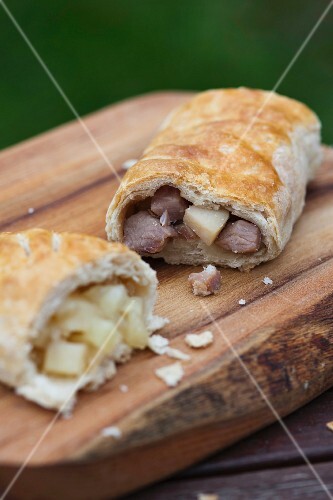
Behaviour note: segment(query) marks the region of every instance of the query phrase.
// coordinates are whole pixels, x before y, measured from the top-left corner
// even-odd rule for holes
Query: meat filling
[[[193,295],[204,296],[210,295],[216,293],[220,289],[221,281],[221,275],[214,265],[208,265],[202,272],[198,273],[191,273],[188,279],[192,287]]]
[[[174,226],[174,227],[180,237],[187,240],[194,240],[198,239],[198,237],[192,229],[184,223],[181,223]]]
[[[188,201],[181,197],[181,195],[178,189],[174,187],[170,186],[163,186],[157,190],[152,198],[151,203],[151,211],[160,217],[166,209],[167,211],[171,222],[174,222],[183,220],[184,214],[186,209],[189,205]]]
[[[262,238],[259,228],[254,224],[241,219],[230,222],[230,213],[224,208],[214,210],[203,207],[195,207],[182,197],[180,192],[177,188],[170,186],[163,186],[158,189],[150,200],[150,208],[144,210],[142,209],[127,219],[124,224],[124,243],[130,248],[140,253],[154,254],[161,252],[171,238],[182,238],[188,240],[201,240],[208,245],[215,244],[226,250],[234,253],[245,254],[255,253],[260,249]]]
[[[237,253],[247,254],[248,253],[253,253],[259,250],[261,243],[261,233],[258,227],[254,224],[244,220],[237,220],[236,222],[228,223],[215,242],[216,244],[224,249]]]
[[[127,219],[124,226],[124,243],[130,248],[140,253],[149,253],[153,254],[162,251],[169,237],[176,237],[177,233],[172,225],[162,225],[159,219],[154,217],[147,211],[140,211]]]

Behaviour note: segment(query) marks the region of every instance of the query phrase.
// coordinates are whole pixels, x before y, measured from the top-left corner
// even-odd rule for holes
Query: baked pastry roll
[[[45,407],[69,411],[75,402],[75,394],[80,388],[94,389],[116,373],[115,363],[128,360],[133,349],[146,347],[149,334],[155,329],[163,326],[163,319],[152,316],[156,293],[157,281],[155,272],[135,253],[119,243],[109,243],[101,239],[84,235],[67,233],[59,234],[40,229],[34,229],[19,233],[2,233],[0,239],[0,381],[15,388],[17,393]]]
[[[283,249],[291,235],[292,229],[303,208],[307,183],[321,163],[320,123],[316,115],[302,103],[274,93],[244,88],[237,89],[213,90],[201,93],[171,113],[156,136],[144,152],[143,156],[126,174],[108,209],[106,230],[109,240],[122,241],[143,255],[164,258],[166,262],[176,264],[214,264],[247,270],[265,261],[275,258]]]

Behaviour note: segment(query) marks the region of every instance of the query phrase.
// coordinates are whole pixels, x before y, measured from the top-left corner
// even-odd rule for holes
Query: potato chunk
[[[225,225],[230,215],[228,211],[221,208],[217,211],[193,205],[186,209],[184,217],[184,223],[193,230],[206,245],[211,245],[214,241]]]
[[[86,345],[82,343],[73,343],[60,340],[51,343],[46,349],[43,368],[45,372],[56,375],[75,376],[82,374],[85,368],[87,359],[88,349]]]

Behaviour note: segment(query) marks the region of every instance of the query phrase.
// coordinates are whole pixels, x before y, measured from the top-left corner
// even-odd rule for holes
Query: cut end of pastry
[[[133,252],[121,245],[82,235],[61,234],[61,243],[54,250],[54,235],[42,229],[24,232],[25,246],[30,245],[28,254],[14,234],[0,237],[0,249],[8,252],[8,258],[13,265],[8,265],[8,276],[0,274],[0,340],[7,350],[0,373],[1,381],[15,387],[18,394],[45,407],[67,413],[73,406],[79,389],[93,390],[116,374],[116,364],[126,362],[134,349],[143,349],[147,346],[149,335],[155,330],[162,327],[165,321],[153,315],[157,284],[156,273]]]
[[[28,386],[20,388],[18,392],[22,395],[37,402],[42,396],[45,406],[53,407],[56,399],[57,408],[67,412],[74,402],[75,393],[81,388],[94,389],[116,373],[116,363],[127,361],[133,349],[141,349],[146,348],[150,332],[144,317],[143,297],[129,294],[125,284],[119,282],[94,285],[79,289],[68,296],[33,340],[30,357],[35,373]],[[53,396],[48,403],[47,399],[50,392]]]
[[[142,255],[157,258],[163,258],[167,262],[173,264],[214,264],[244,269],[253,267],[259,259],[263,260],[273,244],[269,239],[265,227],[265,218],[260,210],[243,214],[237,203],[233,204],[222,200],[218,203],[205,195],[201,195],[198,206],[197,194],[190,187],[176,186],[169,181],[151,192],[143,199],[129,203],[124,210],[123,221],[120,238],[127,246]],[[109,239],[114,239],[115,223],[110,218],[106,228]],[[168,216],[171,211],[172,217]]]

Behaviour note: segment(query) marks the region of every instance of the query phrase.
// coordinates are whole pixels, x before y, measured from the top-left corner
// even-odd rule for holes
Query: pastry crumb
[[[238,301],[239,305],[246,305],[246,300],[245,299],[241,299]]]
[[[31,206],[28,210],[28,214],[31,215],[35,212],[35,209],[32,207]]]
[[[104,437],[113,437],[116,439],[117,439],[121,438],[122,434],[121,430],[118,427],[114,426],[109,426],[111,427],[106,427],[101,430],[101,435]]]
[[[156,376],[165,382],[166,385],[170,387],[174,387],[180,382],[184,375],[184,371],[182,366],[180,362],[177,362],[170,365],[165,366],[157,369],[155,371]]]
[[[123,393],[127,393],[129,390],[128,386],[124,384],[122,384],[119,386],[119,390]]]
[[[187,334],[185,338],[185,341],[190,347],[195,348],[199,348],[206,347],[212,343],[213,341],[213,333],[210,331],[204,331],[199,334]]]
[[[187,361],[191,359],[191,356],[183,352],[178,349],[170,347],[169,346],[166,350],[165,354],[171,358],[178,359],[183,361]]]
[[[262,280],[265,285],[269,285],[273,284],[273,280],[272,282],[271,278],[267,277],[263,277],[265,278]]]
[[[304,384],[304,388],[306,391],[309,387],[309,381],[305,381]]]
[[[331,431],[333,432],[333,421],[326,423],[326,427]]]
[[[148,346],[155,354],[162,355],[166,355],[172,358],[181,360],[186,361],[190,359],[189,355],[175,348],[170,347],[168,339],[158,334],[156,334],[149,337],[148,342]]]
[[[154,331],[162,329],[165,326],[170,323],[170,320],[168,318],[164,318],[159,316],[153,316],[151,323],[151,329]]]
[[[139,161],[136,159],[129,159],[125,161],[124,161],[122,165],[122,167],[124,170],[128,170],[129,169],[137,163]]]
[[[149,336],[148,343],[148,347],[155,353],[161,355],[165,354],[166,350],[166,349],[169,345],[169,340],[161,335],[157,334],[156,334]]]

